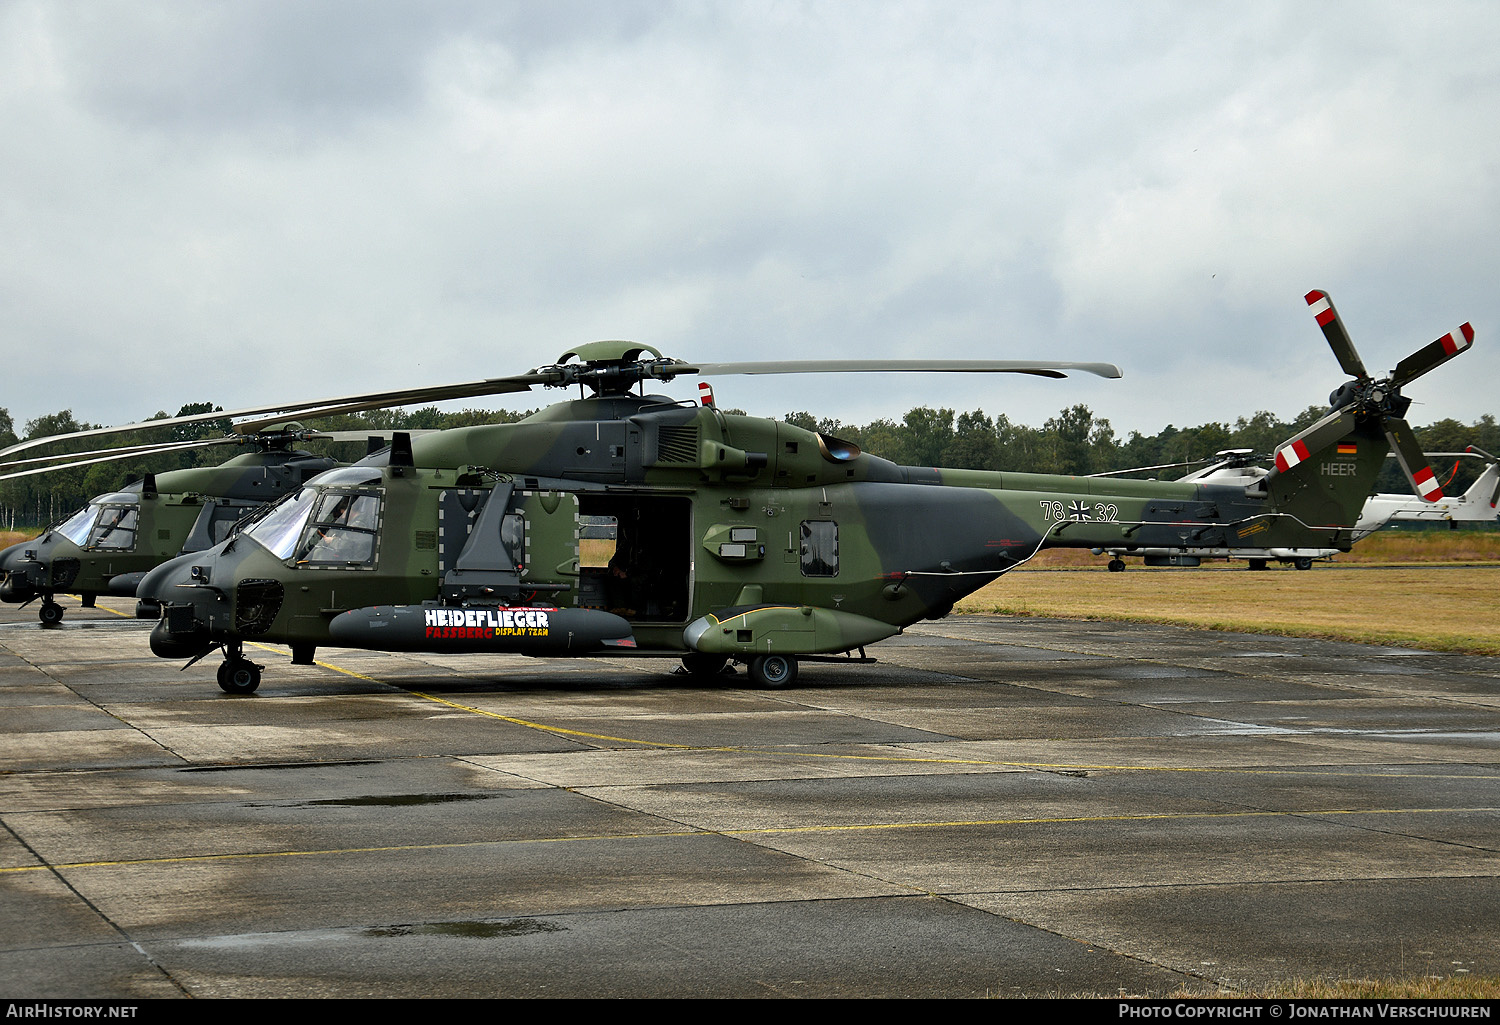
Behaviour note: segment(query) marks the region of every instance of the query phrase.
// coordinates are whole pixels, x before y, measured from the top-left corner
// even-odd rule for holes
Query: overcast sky
[[[927,403],[997,413],[1034,425],[1081,401],[1125,434],[1321,404],[1343,377],[1301,297],[1313,287],[1329,290],[1372,371],[1472,319],[1476,348],[1408,388],[1414,424],[1499,412],[1500,5],[1493,3],[1314,3],[690,2],[38,2],[6,0],[0,6],[0,403],[22,422],[70,406],[79,419],[118,424],[201,399],[234,406],[520,373],[588,340],[627,337],[691,360],[840,357],[1045,358],[1117,362],[1125,379],[827,377],[717,380],[719,403],[770,416],[801,409],[859,424]],[[527,408],[561,396],[551,392],[464,403]]]

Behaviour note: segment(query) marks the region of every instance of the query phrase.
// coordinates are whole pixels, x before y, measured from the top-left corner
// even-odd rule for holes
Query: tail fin
[[[1485,459],[1487,464],[1484,470],[1471,486],[1460,497],[1463,503],[1488,507],[1492,514],[1497,513],[1497,503],[1500,503],[1500,459],[1472,445],[1466,450]]]
[[[1389,447],[1387,437],[1374,417],[1356,415],[1346,410],[1336,410],[1277,449],[1275,466],[1263,482],[1278,512],[1290,514],[1309,526],[1351,526],[1356,522],[1382,468]]]

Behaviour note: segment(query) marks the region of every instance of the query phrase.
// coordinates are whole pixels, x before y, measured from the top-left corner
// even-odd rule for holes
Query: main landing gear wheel
[[[1300,570],[1310,570],[1312,567],[1312,559],[1309,557],[1299,557],[1294,560],[1295,569]]]
[[[61,622],[64,616],[64,606],[47,599],[39,608],[38,615],[40,622],[44,625],[56,625]]]
[[[797,665],[795,660],[787,656],[777,655],[765,655],[752,658],[748,667],[750,680],[754,686],[765,689],[781,689],[789,687],[794,683],[797,673]]]
[[[246,695],[254,692],[260,684],[262,667],[244,659],[224,661],[219,668],[217,675],[218,685],[225,693]]]
[[[1114,558],[1108,562],[1107,567],[1109,572],[1121,572],[1126,569],[1126,565],[1122,559]]]
[[[1267,560],[1263,559],[1249,559],[1247,569],[1251,571],[1263,571],[1267,569]]]
[[[707,679],[717,676],[724,668],[728,661],[727,657],[697,652],[693,652],[682,656],[681,663],[684,670],[690,675],[699,679]]]

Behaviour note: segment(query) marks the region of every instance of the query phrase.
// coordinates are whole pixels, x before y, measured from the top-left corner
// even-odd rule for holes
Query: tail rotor
[[[1401,387],[1440,366],[1472,345],[1475,332],[1469,322],[1432,342],[1400,361],[1390,376],[1376,380],[1369,374],[1327,292],[1315,289],[1304,296],[1342,369],[1351,377],[1330,395],[1330,413],[1277,450],[1274,474],[1286,472],[1299,463],[1339,442],[1361,419],[1376,418],[1414,491],[1425,500],[1433,503],[1443,497],[1442,489],[1404,415],[1412,401],[1401,394]]]

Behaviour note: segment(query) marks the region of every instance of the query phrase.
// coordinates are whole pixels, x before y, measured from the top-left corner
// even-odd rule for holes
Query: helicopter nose
[[[38,593],[28,571],[34,561],[31,555],[38,546],[35,541],[17,543],[0,551],[0,584],[0,601],[15,604],[25,603],[36,597]]]
[[[213,558],[203,553],[192,553],[170,560],[147,573],[137,587],[136,618],[160,620],[150,636],[151,651],[159,657],[172,659],[198,657],[211,645],[206,612],[199,604],[206,594],[198,585],[205,582],[202,570]]]
[[[25,559],[25,550],[29,547],[35,549],[36,541],[20,542],[0,550],[0,572],[7,572],[14,568]]]
[[[191,583],[191,572],[194,562],[203,561],[196,556],[189,554],[169,560],[146,573],[136,588],[137,604],[134,616],[139,619],[159,619],[163,605],[169,602],[180,585]]]

